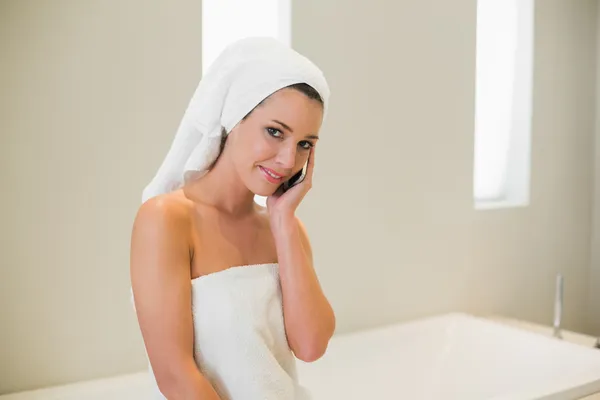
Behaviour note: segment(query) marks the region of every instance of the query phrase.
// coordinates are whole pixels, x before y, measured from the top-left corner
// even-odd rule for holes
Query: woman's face
[[[241,179],[250,190],[257,195],[268,196],[274,193],[280,185],[302,169],[308,158],[310,148],[316,144],[323,116],[323,109],[321,104],[295,89],[286,88],[276,92],[268,98],[230,132],[227,142],[234,165]]]

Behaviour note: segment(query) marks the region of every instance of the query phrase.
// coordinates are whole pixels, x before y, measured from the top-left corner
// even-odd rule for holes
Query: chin
[[[270,196],[276,192],[277,188],[278,187],[266,187],[263,185],[255,185],[257,186],[253,188],[251,187],[248,188],[252,191],[251,192],[258,196],[266,197]]]
[[[260,196],[267,197],[273,194],[277,189],[276,185],[270,184],[259,179],[254,178],[254,179],[251,178],[245,182],[247,189],[255,195]]]

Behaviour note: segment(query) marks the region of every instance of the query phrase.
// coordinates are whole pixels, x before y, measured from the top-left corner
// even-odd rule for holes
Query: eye
[[[314,144],[308,141],[302,141],[298,144],[305,150],[308,150],[314,146]]]
[[[268,127],[267,130],[270,136],[277,138],[281,138],[283,134],[282,131],[276,128],[270,127]]]

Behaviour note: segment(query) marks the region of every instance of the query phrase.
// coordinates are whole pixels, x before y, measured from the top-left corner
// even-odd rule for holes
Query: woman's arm
[[[134,223],[131,244],[130,273],[136,311],[140,328],[150,363],[160,391],[170,400],[195,400],[200,399],[219,400],[217,393],[196,366],[193,354],[193,326],[191,310],[191,288],[189,224],[185,208],[176,201],[163,198],[155,198],[148,201],[141,206]]]
[[[283,306],[286,331],[290,347],[298,358],[306,362],[311,362],[320,358],[325,352],[329,342],[335,330],[335,317],[333,309],[321,289],[313,264],[311,247],[306,230],[300,220],[292,214],[282,215],[274,215],[271,221],[271,226],[277,250],[277,254],[280,267],[280,275],[283,297]]]
[[[271,228],[277,250],[277,255],[280,268],[280,279],[282,287],[285,326],[289,344],[296,357],[307,362],[315,361],[323,355],[335,330],[335,317],[334,312],[320,286],[313,264],[312,251],[306,230],[301,222],[295,215],[295,210],[312,186],[312,181],[315,164],[316,147],[312,147],[309,154],[306,176],[303,181],[282,194],[277,192],[267,199]]]

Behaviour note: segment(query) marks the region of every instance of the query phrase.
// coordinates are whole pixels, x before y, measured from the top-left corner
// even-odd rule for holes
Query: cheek
[[[262,135],[258,134],[248,145],[249,152],[251,153],[253,157],[255,162],[263,161],[274,157],[277,153],[277,144],[276,140],[272,140],[266,135]]]
[[[274,140],[269,140],[270,138],[260,132],[243,132],[247,134],[237,143],[236,159],[242,162],[245,167],[253,167],[259,163],[274,157],[278,151]]]

